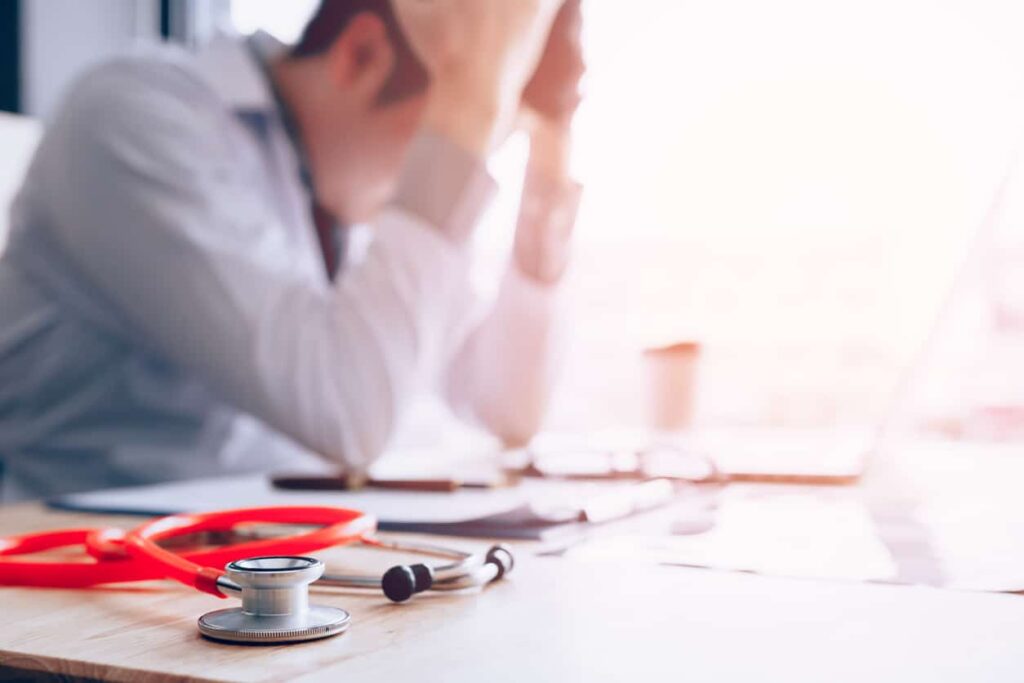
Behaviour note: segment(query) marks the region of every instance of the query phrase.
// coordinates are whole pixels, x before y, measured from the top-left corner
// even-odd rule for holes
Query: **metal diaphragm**
[[[203,615],[197,623],[201,634],[210,638],[228,642],[273,644],[321,639],[342,633],[350,626],[351,615],[343,609],[308,604],[308,587],[324,573],[324,564],[318,559],[299,556],[267,556],[237,560],[226,565],[224,578],[218,579],[218,586],[223,592],[240,595],[243,604],[238,608],[218,610]]]
[[[226,642],[276,644],[320,639],[340,634],[347,630],[351,622],[351,615],[343,609],[324,606],[311,605],[304,614],[281,616],[257,616],[245,613],[242,608],[223,609],[204,614],[198,621],[199,631],[206,637]]]

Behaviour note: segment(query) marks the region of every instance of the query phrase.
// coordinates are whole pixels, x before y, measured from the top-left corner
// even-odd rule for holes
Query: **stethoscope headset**
[[[404,602],[419,592],[470,589],[499,580],[513,568],[512,552],[503,545],[493,545],[484,553],[471,553],[429,544],[389,541],[375,537],[376,521],[371,515],[349,509],[329,507],[264,507],[170,516],[150,521],[128,532],[118,529],[68,529],[0,538],[0,585],[57,588],[84,588],[105,584],[164,579],[171,579],[218,597],[241,597],[241,607],[212,611],[200,617],[197,627],[204,636],[225,642],[276,643],[315,640],[347,631],[352,619],[346,609],[308,604],[309,585],[382,590],[392,602]],[[422,563],[393,566],[380,576],[327,573],[323,562],[306,554],[331,547],[358,543],[380,549],[421,554],[448,560],[445,564],[430,565]],[[260,524],[316,526],[310,530],[283,537],[259,538],[244,534],[245,525]],[[24,555],[74,546],[84,547],[84,556],[68,561],[28,560]],[[189,539],[220,537],[249,539],[232,544],[175,551],[172,547]]]

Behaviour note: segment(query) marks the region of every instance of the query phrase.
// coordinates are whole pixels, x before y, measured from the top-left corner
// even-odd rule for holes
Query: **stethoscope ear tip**
[[[512,571],[514,564],[514,558],[510,548],[502,544],[496,544],[487,550],[485,562],[495,566],[497,573],[493,580],[500,580],[506,574]]]
[[[429,566],[422,564],[397,565],[389,569],[383,576],[381,582],[383,592],[390,600],[397,603],[406,601],[413,595],[430,589],[433,584],[433,571]]]

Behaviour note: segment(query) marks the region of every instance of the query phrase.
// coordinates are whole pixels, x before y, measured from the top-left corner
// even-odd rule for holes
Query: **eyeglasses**
[[[635,449],[552,449],[532,448],[520,456],[520,460],[506,467],[509,472],[520,476],[573,480],[632,480],[667,479],[698,483],[722,481],[722,477],[709,455],[700,451],[670,444],[657,444]]]

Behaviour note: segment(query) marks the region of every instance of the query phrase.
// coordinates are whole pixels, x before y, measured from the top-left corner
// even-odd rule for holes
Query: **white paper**
[[[827,489],[820,490],[741,486],[734,486],[725,491],[712,527],[705,532],[689,535],[623,536],[594,540],[571,550],[570,555],[577,559],[603,560],[644,559],[651,562],[750,571],[774,575],[868,581],[886,581],[896,578],[897,568],[890,553],[879,538],[867,509],[855,496]]]

